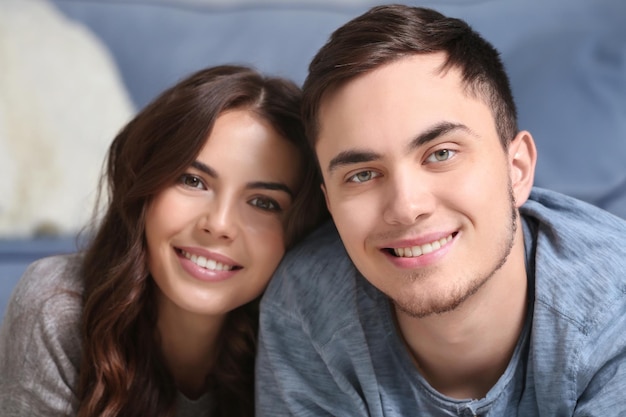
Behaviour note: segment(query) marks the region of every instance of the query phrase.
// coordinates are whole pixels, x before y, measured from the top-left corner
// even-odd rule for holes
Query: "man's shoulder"
[[[318,301],[327,303],[329,298],[339,299],[345,296],[349,297],[354,295],[356,278],[359,274],[350,259],[343,245],[337,230],[332,222],[327,222],[312,233],[303,241],[286,254],[273,276],[264,296],[264,302],[268,305],[270,298],[273,304],[296,303],[297,305],[282,306],[286,308],[306,308],[305,303],[313,308]]]
[[[535,188],[529,199],[519,210],[533,232],[527,233],[526,238],[532,237],[537,248],[537,258],[547,262],[552,260],[558,263],[573,265],[580,264],[584,267],[606,272],[611,271],[626,273],[626,220],[590,204],[556,192]]]
[[[541,226],[553,229],[556,234],[572,235],[582,239],[598,237],[598,233],[589,233],[593,231],[605,232],[604,237],[626,240],[626,220],[598,207],[579,199],[550,190],[534,187],[527,202],[520,208],[520,212],[527,218],[535,218]]]
[[[554,321],[554,325],[561,326],[566,319],[580,334],[588,334],[607,325],[626,312],[626,221],[594,206],[564,195],[541,189],[534,189],[530,199],[521,210],[532,231],[526,235],[532,242],[534,253],[532,265],[535,275],[535,314]]]
[[[289,251],[281,263],[281,268],[295,272],[302,271],[310,272],[312,268],[318,271],[334,270],[341,265],[352,264],[342,242],[338,232],[332,221],[328,221],[314,231],[301,242]]]

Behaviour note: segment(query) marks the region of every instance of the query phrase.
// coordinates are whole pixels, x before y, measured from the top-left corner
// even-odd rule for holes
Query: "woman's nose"
[[[226,197],[221,198],[217,197],[206,206],[200,218],[199,222],[199,226],[204,232],[213,236],[214,238],[232,240],[236,237],[237,231],[237,211],[233,200]]]

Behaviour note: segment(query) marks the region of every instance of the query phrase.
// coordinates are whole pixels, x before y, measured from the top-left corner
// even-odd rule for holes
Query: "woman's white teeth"
[[[191,254],[183,250],[182,253],[186,258],[190,260],[197,265],[203,268],[211,270],[222,271],[228,271],[233,269],[233,266],[224,264],[211,259],[207,259],[206,257],[202,256],[198,256],[194,254]]]
[[[447,236],[447,237],[428,243],[422,245],[402,248],[394,248],[393,250],[395,255],[399,257],[416,257],[433,252],[434,250],[438,250],[452,239],[452,235]]]

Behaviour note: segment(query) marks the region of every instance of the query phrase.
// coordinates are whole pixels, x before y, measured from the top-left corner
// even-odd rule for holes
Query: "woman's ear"
[[[517,208],[525,203],[529,196],[534,182],[534,178],[537,156],[536,148],[531,134],[526,131],[520,131],[510,143],[508,152],[511,184]]]

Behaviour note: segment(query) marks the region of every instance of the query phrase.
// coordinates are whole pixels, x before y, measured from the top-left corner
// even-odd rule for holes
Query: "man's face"
[[[491,109],[481,100],[466,93],[458,70],[438,71],[446,56],[438,53],[404,58],[351,81],[325,98],[320,109],[320,129],[316,149],[323,175],[327,204],[351,259],[367,280],[392,299],[400,310],[414,317],[422,317],[451,310],[477,291],[486,281],[506,267],[508,255],[514,246],[520,247],[521,236],[517,231],[517,208],[526,200],[529,186],[521,190],[512,180],[512,153],[518,149],[516,144],[506,153],[499,141]]]

